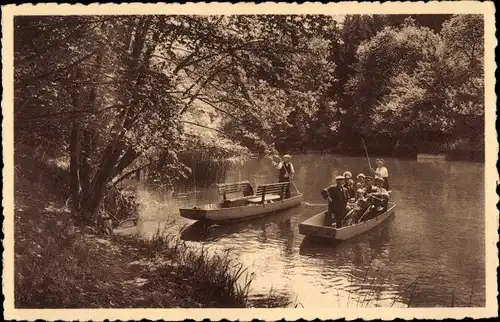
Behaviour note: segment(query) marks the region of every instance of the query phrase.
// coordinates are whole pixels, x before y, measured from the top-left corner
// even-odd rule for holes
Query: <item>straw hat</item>
[[[347,171],[345,172],[344,172],[343,176],[347,179],[353,178],[352,177],[352,176],[351,172]]]
[[[357,176],[357,179],[363,178],[367,178],[366,177],[363,173],[359,173]]]
[[[345,177],[341,175],[338,175],[338,177],[337,175],[335,179],[338,180],[345,180]]]

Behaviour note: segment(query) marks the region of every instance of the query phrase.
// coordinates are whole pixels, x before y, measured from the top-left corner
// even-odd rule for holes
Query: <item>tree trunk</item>
[[[131,95],[129,101],[129,106],[122,119],[117,125],[117,135],[108,145],[104,151],[99,164],[95,172],[89,188],[90,193],[89,197],[84,206],[87,214],[92,216],[96,214],[104,198],[106,191],[106,185],[117,175],[133,162],[137,156],[136,152],[126,146],[123,140],[126,131],[130,130],[139,111],[139,92],[138,88],[141,87],[145,76],[140,67],[142,63],[148,65],[148,62],[142,62],[141,59],[145,45],[147,33],[151,22],[149,18],[141,18],[139,20],[136,32],[132,41],[132,50],[127,68],[128,79],[131,85]],[[92,96],[96,93],[91,93]]]
[[[70,143],[70,186],[72,202],[72,206],[76,211],[80,211],[80,182],[79,178],[80,160],[81,149],[80,138],[80,129],[79,125],[77,121],[74,121],[72,129]]]
[[[74,120],[70,140],[70,187],[73,207],[76,211],[80,211],[80,180],[79,176],[81,156],[81,143],[80,139],[81,135],[81,128],[78,120]],[[74,86],[72,94],[72,103],[75,110],[80,110],[81,106],[81,95],[80,90],[78,86]],[[80,67],[77,67],[75,73],[75,80],[80,80],[82,72]]]
[[[113,179],[123,171],[136,160],[139,155],[132,147],[129,147],[123,156],[122,156],[117,164],[113,170],[111,177]]]
[[[89,162],[91,153],[92,153],[91,136],[92,135],[89,130],[83,130],[83,138],[81,155],[80,162],[80,169],[79,173],[81,189],[82,189],[81,203],[84,204],[88,202],[90,193],[90,166]]]
[[[91,199],[91,166],[90,161],[95,151],[93,142],[97,139],[97,133],[92,124],[89,124],[83,132],[83,142],[81,159],[80,180],[82,188],[82,195],[81,199],[83,204],[89,203]],[[106,47],[102,47],[97,54],[95,64],[95,68],[92,72],[91,79],[97,84],[101,79],[101,74],[103,58],[106,51]],[[90,87],[86,105],[89,110],[97,111],[99,109],[97,97],[98,97],[98,85],[94,84]],[[91,216],[94,214],[86,214]]]
[[[107,183],[111,180],[111,175],[114,168],[123,150],[121,147],[113,146],[113,142],[107,148],[96,171],[90,187],[90,192],[89,199],[85,205],[85,208],[88,214],[92,216],[96,214],[104,195],[105,191],[105,187]]]

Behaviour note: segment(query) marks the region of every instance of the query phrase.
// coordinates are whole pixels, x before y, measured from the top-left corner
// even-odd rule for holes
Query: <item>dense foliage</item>
[[[339,18],[327,16],[244,15],[238,16],[47,16],[15,17],[15,142],[40,146],[55,155],[67,156],[70,162],[72,202],[85,219],[96,214],[110,185],[143,168],[153,169],[156,176],[174,180],[190,174],[192,167],[185,166],[193,155],[210,160],[250,153],[267,153],[279,150],[327,150],[346,153],[361,153],[360,136],[364,136],[372,151],[384,154],[411,155],[419,151],[462,151],[464,158],[482,159],[484,110],[483,79],[483,21],[480,15],[420,15],[413,18],[403,15],[361,15]]]

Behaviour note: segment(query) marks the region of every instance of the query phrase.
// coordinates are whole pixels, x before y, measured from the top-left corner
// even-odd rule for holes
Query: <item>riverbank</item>
[[[372,156],[373,160],[376,157],[392,157],[400,159],[413,160],[418,160],[421,155],[436,156],[434,157],[441,158],[446,161],[458,161],[478,163],[484,163],[484,151],[479,151],[465,148],[460,150],[452,148],[448,149],[444,149],[436,151],[435,150],[422,152],[409,155],[405,154],[403,155],[399,155],[392,153],[381,152]],[[343,153],[343,151],[336,149],[319,150],[297,149],[285,150],[279,152],[282,154],[309,154],[326,155],[335,154],[353,157],[364,157],[367,155],[362,151],[358,151],[347,153]],[[254,155],[254,157],[258,157],[258,155]]]
[[[74,224],[73,215],[67,205],[67,170],[58,163],[35,159],[29,164],[16,164],[15,195],[15,307],[20,308],[101,308],[234,307],[246,307],[254,305],[248,301],[248,292],[251,278],[245,279],[248,272],[225,253],[208,255],[206,251],[191,248],[173,236],[159,232],[151,239],[142,239],[138,237],[112,236],[99,236],[88,227],[79,227]],[[266,308],[288,305],[287,299],[270,294],[271,301],[265,301]],[[239,283],[242,279],[247,281],[243,284]]]
[[[368,152],[371,158],[382,157],[393,157],[401,159],[417,160],[420,154],[445,156],[445,161],[462,161],[480,163],[484,163],[484,142],[476,140],[474,141],[460,138],[444,142],[419,142],[418,146],[415,144],[408,144],[396,143],[389,141],[386,142],[382,140],[378,141],[373,139],[366,143]],[[353,145],[340,143],[336,146],[331,148],[317,149],[306,147],[297,148],[291,147],[287,149],[280,149],[280,153],[303,154],[318,154],[322,155],[331,154],[336,154],[355,157],[365,157],[366,153],[362,145],[358,144]]]

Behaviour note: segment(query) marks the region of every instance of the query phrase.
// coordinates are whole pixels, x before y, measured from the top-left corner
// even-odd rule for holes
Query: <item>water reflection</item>
[[[232,248],[241,262],[257,275],[251,287],[251,296],[257,299],[267,295],[271,286],[280,293],[298,297],[298,302],[308,308],[314,307],[409,306],[427,307],[440,306],[484,306],[485,277],[484,272],[484,169],[482,164],[459,162],[421,162],[388,158],[386,162],[391,176],[392,200],[397,203],[396,215],[371,231],[350,240],[338,243],[305,239],[298,232],[299,223],[323,210],[321,207],[298,207],[263,217],[223,226],[207,226],[181,218],[178,213],[178,207],[212,202],[218,198],[215,189],[201,189],[196,195],[174,200],[153,192],[143,192],[141,199],[154,206],[146,207],[142,214],[141,232],[147,235],[162,223],[175,219],[176,223],[168,224],[173,231],[182,231],[181,238],[196,245],[201,243],[218,248]],[[311,203],[325,203],[318,191],[332,182],[332,174],[347,172],[369,174],[366,159],[327,155],[293,156],[296,173],[296,185],[304,195],[305,200]],[[267,159],[252,159],[247,164],[233,168],[226,181],[249,180],[253,185],[275,181],[277,173]]]
[[[288,209],[252,219],[236,221],[230,224],[224,225],[209,224],[202,221],[197,221],[186,227],[181,231],[180,236],[182,240],[193,241],[216,241],[231,234],[249,232],[258,232],[264,243],[267,238],[268,232],[272,227],[274,223],[280,232],[280,237],[288,240],[287,236],[291,236],[293,239],[293,231],[290,219],[292,216],[296,215],[296,209]]]
[[[336,241],[312,238],[307,237],[302,240],[299,253],[301,255],[316,257],[326,261],[337,261],[337,258],[359,266],[363,266],[373,258],[380,260],[390,261],[387,250],[388,246],[387,242],[389,238],[389,227],[395,216],[391,216],[386,222],[363,235],[358,236],[350,240],[344,241]]]

